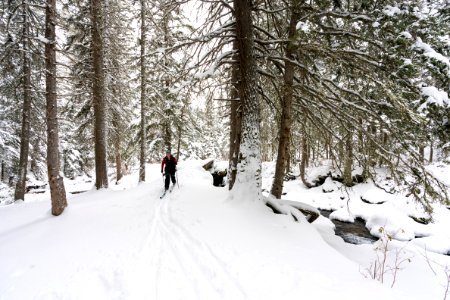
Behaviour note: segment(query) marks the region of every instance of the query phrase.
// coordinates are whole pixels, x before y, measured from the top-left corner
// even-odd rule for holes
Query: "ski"
[[[172,187],[170,187],[167,191],[166,189],[160,197],[160,199],[164,198],[164,197],[167,193],[167,192],[171,193],[174,188],[173,184]]]

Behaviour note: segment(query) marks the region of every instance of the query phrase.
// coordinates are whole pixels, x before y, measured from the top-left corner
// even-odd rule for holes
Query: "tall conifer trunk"
[[[114,130],[114,142],[113,140],[114,148],[114,152],[116,168],[116,184],[120,181],[123,176],[122,169],[122,164],[121,149],[122,139],[121,132],[122,128],[121,128],[119,116],[117,112],[113,110],[113,116],[112,123]]]
[[[94,127],[95,149],[96,184],[96,189],[107,188],[108,186],[108,181],[106,163],[106,105],[104,91],[104,80],[103,57],[103,44],[101,32],[102,28],[102,0],[91,0],[92,33],[92,50],[94,75],[93,82],[93,101],[95,122]]]
[[[353,132],[349,131],[345,139],[345,148],[343,160],[344,161],[343,182],[346,186],[351,187],[353,184],[352,174],[353,152]]]
[[[252,0],[233,0],[236,23],[236,31],[237,47],[239,54],[239,94],[242,110],[242,132],[237,169],[236,180],[233,187],[233,196],[235,200],[241,201],[250,196],[254,200],[262,200],[261,191],[261,152],[260,129],[260,105],[256,90],[257,82],[256,62],[254,56],[254,46],[251,7]]]
[[[230,108],[231,111],[230,116],[230,136],[229,159],[229,168],[228,177],[229,189],[232,189],[236,178],[238,158],[241,138],[241,122],[242,116],[240,106],[238,87],[239,75],[239,66],[236,62],[232,66],[230,99],[231,97]],[[236,40],[233,44],[233,49],[237,52],[237,45]],[[233,60],[238,62],[238,56],[236,53]]]
[[[419,148],[419,161],[423,164],[425,160],[425,147],[422,145],[420,145]]]
[[[172,134],[170,126],[170,119],[169,121],[170,116],[167,112],[166,115],[166,119],[163,126],[164,130],[164,142],[165,150],[173,151],[172,150],[172,141],[171,143],[172,138]]]
[[[0,181],[3,182],[5,181],[5,163],[3,159],[1,162],[1,163]]]
[[[63,179],[61,175],[60,168],[59,137],[57,113],[56,73],[55,29],[56,19],[56,0],[47,0],[46,13],[46,25],[45,36],[48,41],[45,45],[46,82],[47,124],[47,159],[48,177],[51,196],[52,210],[52,214],[56,216],[60,215],[64,210],[67,204],[66,194]]]
[[[182,132],[182,128],[181,121],[177,127],[178,133],[177,151],[176,158],[178,162],[180,155],[181,142]],[[184,120],[184,117],[186,108],[186,104],[184,104],[181,113],[181,120]]]
[[[23,76],[22,80],[23,96],[22,121],[20,149],[20,153],[18,171],[18,175],[14,199],[16,200],[23,199],[26,191],[26,179],[28,162],[30,135],[30,130],[31,98],[31,68],[29,48],[29,23],[27,11],[28,7],[27,2],[23,0],[22,4],[23,22],[23,39],[22,43],[23,51],[23,70],[22,74]]]
[[[302,182],[307,188],[311,188],[312,186],[306,179],[305,174],[306,176],[305,172],[308,162],[308,146],[307,142],[306,133],[304,132],[301,139],[301,160],[299,168],[300,170],[300,178]]]
[[[164,143],[166,150],[172,151],[172,147],[171,112],[173,108],[169,105],[171,105],[170,93],[169,89],[171,84],[171,79],[169,78],[169,74],[165,74],[164,87],[164,91],[165,99],[164,99],[166,107],[165,108],[165,119],[163,124],[164,136]],[[168,18],[169,13],[165,10],[163,18],[163,39],[165,47],[170,47],[169,26],[169,16]],[[167,55],[170,55],[165,53],[164,58],[164,66],[165,70],[169,70],[168,69],[169,64]]]
[[[433,161],[433,154],[434,156],[433,149],[433,141],[431,141],[430,145],[429,160],[430,165]]]
[[[140,59],[141,94],[140,100],[141,110],[141,134],[140,138],[141,142],[140,153],[139,182],[145,181],[145,164],[146,144],[145,116],[146,86],[146,65],[145,58],[146,36],[146,26],[145,22],[146,14],[145,16],[146,5],[145,0],[141,0],[141,24]]]
[[[277,198],[281,198],[283,187],[283,182],[288,163],[289,155],[289,146],[291,130],[292,118],[293,83],[294,77],[294,64],[290,61],[294,60],[295,44],[296,25],[300,17],[298,8],[299,4],[299,1],[293,0],[292,3],[291,14],[288,31],[288,42],[286,46],[286,57],[284,75],[284,87],[283,96],[281,100],[281,105],[282,109],[278,137],[279,135],[278,153],[276,162],[275,175],[271,190],[271,194]]]

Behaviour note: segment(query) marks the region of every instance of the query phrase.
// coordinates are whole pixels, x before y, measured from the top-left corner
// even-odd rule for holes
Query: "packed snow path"
[[[390,289],[372,280],[364,278],[360,271],[371,262],[373,251],[369,245],[347,245],[332,234],[332,229],[326,224],[318,224],[319,231],[308,223],[295,223],[285,216],[275,215],[266,207],[247,199],[229,201],[227,188],[213,187],[211,175],[201,169],[201,162],[186,162],[179,170],[180,186],[161,200],[162,182],[158,164],[148,166],[146,182],[136,187],[137,173],[125,178],[120,185],[101,191],[93,191],[69,197],[69,206],[60,217],[51,217],[48,196],[42,194],[43,199],[30,199],[25,202],[0,208],[0,300],[31,299],[94,299],[98,300],[131,299],[169,300],[174,299],[200,300],[231,299],[359,299],[440,299],[429,295],[441,296],[444,282],[433,277],[426,262],[417,263],[409,276],[398,276],[398,289]],[[330,232],[326,242],[322,237]]]
[[[237,299],[246,298],[245,292],[236,279],[227,270],[226,262],[222,261],[211,249],[209,245],[195,237],[186,229],[186,225],[180,223],[172,210],[180,199],[181,190],[172,193],[168,193],[165,198],[155,204],[155,208],[149,227],[150,231],[147,236],[142,247],[142,253],[150,257],[149,269],[153,271],[149,280],[154,286],[154,299],[173,299],[180,295],[187,299],[207,299],[212,295],[217,295],[227,299]],[[176,215],[183,215],[182,211],[178,210]]]

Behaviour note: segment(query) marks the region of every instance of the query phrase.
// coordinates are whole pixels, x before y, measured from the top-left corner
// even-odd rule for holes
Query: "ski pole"
[[[176,178],[178,189],[179,187],[179,185],[178,174],[179,173],[175,172],[176,176]]]

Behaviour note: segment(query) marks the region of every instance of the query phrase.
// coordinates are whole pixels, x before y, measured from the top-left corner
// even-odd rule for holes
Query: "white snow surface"
[[[322,216],[312,224],[306,222],[296,223],[289,216],[273,214],[270,209],[255,201],[239,201],[231,198],[227,188],[213,187],[211,174],[201,168],[203,161],[188,161],[179,163],[179,184],[161,200],[162,184],[159,164],[147,165],[146,182],[138,185],[137,171],[123,178],[119,185],[112,185],[109,189],[97,191],[92,188],[92,182],[85,178],[80,183],[66,181],[67,190],[80,191],[90,186],[89,191],[77,195],[68,194],[69,205],[61,216],[51,217],[49,194],[27,194],[25,200],[9,205],[0,206],[0,299],[97,299],[359,299],[443,299],[448,278],[444,270],[450,262],[450,257],[424,250],[424,244],[431,243],[434,249],[443,252],[450,248],[448,234],[450,215],[447,209],[438,210],[435,223],[421,230],[427,233],[429,241],[416,239],[412,242],[392,241],[389,248],[400,251],[400,257],[412,259],[398,271],[394,287],[390,288],[392,278],[387,275],[384,284],[366,277],[375,258],[375,245],[349,245],[333,233],[334,224]],[[371,223],[386,226],[392,222],[391,214],[404,215],[409,206],[405,204],[394,204],[390,197],[381,205],[364,203],[356,196],[375,188],[370,184],[362,185],[359,191],[355,190],[347,209],[340,198],[340,190],[325,194],[320,188],[306,190],[298,180],[285,183],[286,199],[304,202],[314,206],[345,210],[366,219],[379,215],[385,219]],[[274,165],[270,163],[263,168],[263,187],[269,185]],[[407,232],[417,232],[415,225],[402,219],[398,220]]]

